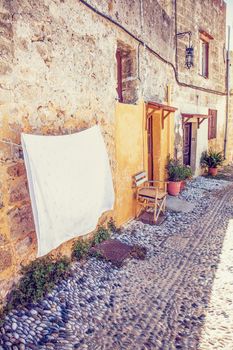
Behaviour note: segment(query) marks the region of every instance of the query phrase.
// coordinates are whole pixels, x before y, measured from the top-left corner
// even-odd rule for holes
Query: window
[[[216,138],[217,134],[217,110],[215,110],[209,109],[208,127],[208,140]]]
[[[117,65],[117,86],[118,100],[119,102],[123,102],[123,98],[122,81],[122,53],[120,49],[117,49],[116,55]]]
[[[200,57],[199,72],[203,77],[208,78],[209,74],[209,42],[205,41],[204,39],[200,38]]]
[[[136,51],[134,50],[128,45],[121,42],[118,42],[116,54],[117,68],[117,88],[118,98],[119,102],[128,103],[135,103],[137,100],[137,93],[138,83],[137,76],[136,55]]]
[[[199,74],[206,78],[210,77],[209,76],[209,63],[210,45],[210,41],[214,39],[210,34],[205,31],[201,29],[199,31]]]

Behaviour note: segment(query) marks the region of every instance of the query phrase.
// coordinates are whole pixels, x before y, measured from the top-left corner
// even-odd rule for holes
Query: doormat
[[[145,259],[146,255],[146,248],[138,245],[129,245],[120,241],[116,239],[109,239],[105,241],[92,247],[90,251],[92,255],[96,255],[106,260],[111,262],[113,264],[118,267],[122,266],[123,263],[127,258]]]
[[[165,215],[161,213],[158,218],[156,222],[154,220],[154,214],[153,212],[145,211],[137,218],[137,220],[142,222],[142,223],[151,225],[152,226],[156,225],[158,226],[162,224],[166,219],[166,215]]]

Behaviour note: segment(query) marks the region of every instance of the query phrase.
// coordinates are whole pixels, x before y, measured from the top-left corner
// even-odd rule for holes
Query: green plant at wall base
[[[111,235],[110,236],[110,231],[106,228],[102,226],[98,226],[98,228],[93,240],[93,245],[98,244],[104,241],[105,240],[109,239]]]
[[[88,254],[90,247],[91,244],[89,242],[81,240],[75,242],[73,246],[73,250],[72,257],[76,259],[77,260],[79,260],[86,256]]]
[[[112,217],[108,222],[107,226],[109,230],[113,233],[119,233],[122,231],[120,230],[122,229],[118,228],[117,227],[114,220],[113,219]]]
[[[55,262],[49,257],[35,260],[27,266],[22,268],[22,273],[23,275],[19,282],[13,289],[9,294],[7,298],[7,304],[4,310],[5,312],[9,311],[13,308],[20,304],[23,305],[29,302],[35,302],[42,298],[49,292],[50,292],[57,282],[62,278],[68,276],[69,270],[70,261],[64,257],[59,260]]]
[[[222,152],[219,152],[211,149],[208,151],[206,151],[202,153],[201,160],[200,162],[202,167],[215,168],[222,165],[224,160],[224,158]]]

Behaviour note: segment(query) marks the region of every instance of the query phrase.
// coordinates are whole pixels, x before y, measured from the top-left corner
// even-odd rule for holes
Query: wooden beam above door
[[[182,122],[183,120],[183,125],[185,125],[190,119],[195,118],[197,119],[198,127],[198,129],[203,122],[205,120],[209,118],[209,115],[200,114],[182,113],[181,114],[182,119],[183,117]]]
[[[171,114],[169,113],[173,113],[178,109],[176,108],[168,105],[160,104],[162,103],[152,102],[148,102],[146,103],[147,113],[147,118],[149,118],[152,116],[155,111],[161,111],[162,125],[162,129],[164,129],[164,122],[166,118]]]

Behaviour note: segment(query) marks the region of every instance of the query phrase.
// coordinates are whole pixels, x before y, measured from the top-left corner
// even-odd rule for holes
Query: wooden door
[[[186,123],[184,126],[183,143],[183,161],[185,165],[190,165],[191,153],[191,139],[192,127],[192,123]]]
[[[151,182],[153,179],[153,116],[150,116],[148,120],[147,141],[148,139],[148,178]]]

